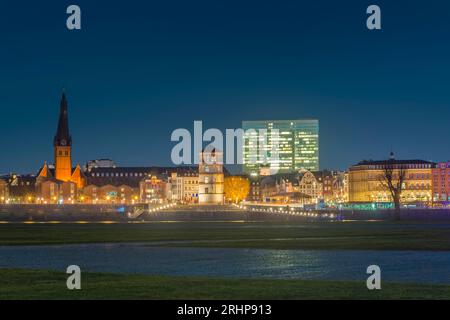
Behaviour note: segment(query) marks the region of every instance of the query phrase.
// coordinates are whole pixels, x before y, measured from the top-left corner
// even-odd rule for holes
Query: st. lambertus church
[[[53,140],[54,152],[54,165],[50,166],[45,162],[38,175],[36,183],[40,196],[45,199],[52,199],[61,197],[70,201],[76,201],[78,190],[81,190],[86,184],[86,178],[79,164],[72,168],[72,138],[69,129],[68,104],[64,91],[61,98],[59,117],[56,133]]]

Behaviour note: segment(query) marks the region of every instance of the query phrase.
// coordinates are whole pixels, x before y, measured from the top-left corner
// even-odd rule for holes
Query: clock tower
[[[64,92],[63,92],[60,105],[60,111],[58,125],[56,134],[54,138],[54,147],[55,169],[55,179],[62,181],[70,181],[72,176],[71,148],[72,144],[72,140],[69,131],[68,115],[68,111],[67,100]]]

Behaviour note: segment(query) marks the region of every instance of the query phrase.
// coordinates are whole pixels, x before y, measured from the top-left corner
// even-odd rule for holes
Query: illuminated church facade
[[[86,184],[86,178],[79,164],[72,168],[72,138],[69,129],[68,104],[64,91],[61,98],[59,117],[57,129],[53,142],[54,152],[54,166],[49,166],[46,161],[40,170],[36,180],[37,196],[41,202],[45,202],[74,203],[78,197],[78,193]]]

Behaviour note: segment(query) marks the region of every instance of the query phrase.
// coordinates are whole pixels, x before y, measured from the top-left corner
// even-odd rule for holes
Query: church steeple
[[[63,181],[70,181],[72,176],[71,148],[72,144],[72,140],[69,131],[68,110],[68,106],[66,96],[63,91],[60,105],[60,109],[59,120],[56,134],[54,138],[54,146],[55,168],[55,179]]]
[[[60,111],[58,125],[56,134],[54,138],[54,146],[71,146],[72,141],[69,130],[68,111],[68,106],[66,96],[64,91],[63,91],[60,104]]]

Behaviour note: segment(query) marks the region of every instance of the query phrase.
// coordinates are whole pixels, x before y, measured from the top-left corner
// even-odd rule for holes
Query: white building
[[[173,201],[188,203],[198,203],[199,183],[199,177],[197,172],[187,171],[185,172],[173,172],[169,178],[168,191],[168,200]]]
[[[312,203],[317,203],[322,196],[322,184],[311,171],[305,170],[300,170],[299,175],[299,180],[298,191],[310,197]]]
[[[199,204],[224,204],[224,184],[223,161],[223,153],[214,150],[210,152],[203,152],[200,154],[199,173],[199,184],[198,188],[199,192]]]

